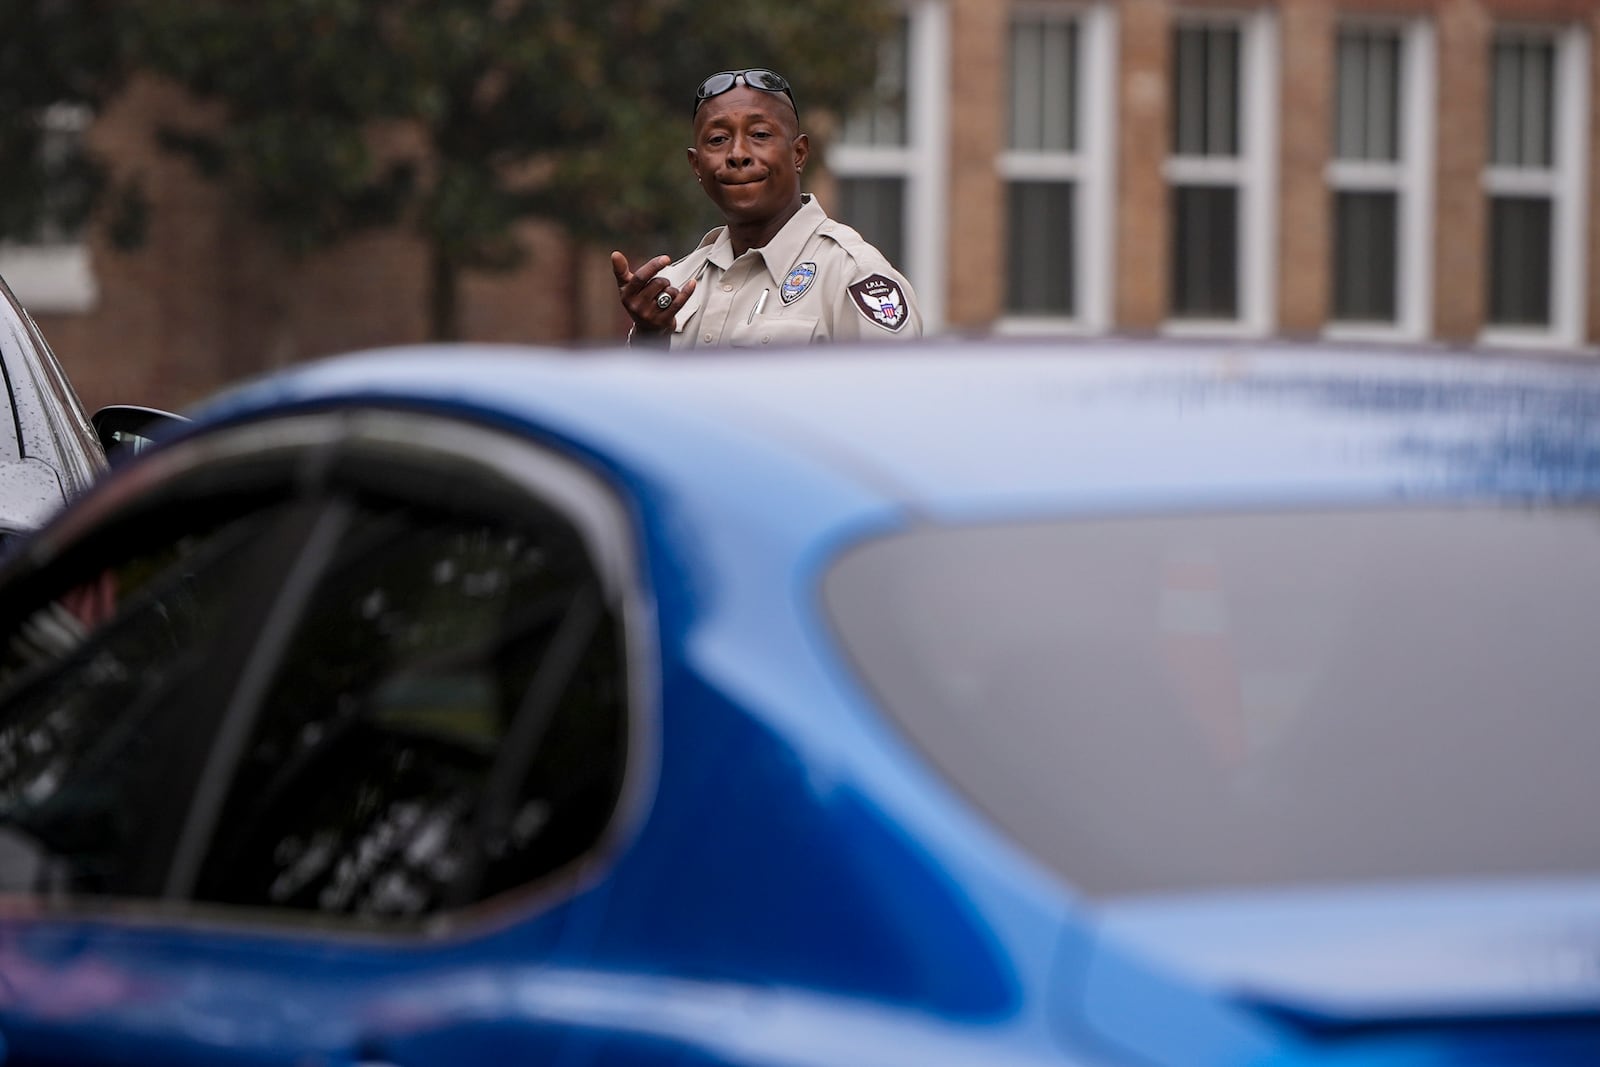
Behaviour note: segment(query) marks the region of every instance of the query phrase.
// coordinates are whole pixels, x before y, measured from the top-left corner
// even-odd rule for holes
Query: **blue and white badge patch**
[[[780,290],[781,301],[786,305],[800,298],[810,288],[817,274],[817,265],[813,262],[807,261],[795,265],[788,274]]]
[[[907,318],[904,295],[895,281],[880,274],[873,274],[849,287],[849,291],[859,311],[870,321],[892,332],[897,332],[905,325]]]

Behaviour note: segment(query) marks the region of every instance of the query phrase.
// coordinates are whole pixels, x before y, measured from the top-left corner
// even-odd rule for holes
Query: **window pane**
[[[1175,32],[1174,55],[1175,68],[1173,81],[1174,151],[1180,155],[1233,156],[1239,152],[1239,72],[1241,33],[1235,26],[1180,26]]]
[[[1394,193],[1335,193],[1334,317],[1339,320],[1392,322],[1396,319],[1397,241],[1397,198]]]
[[[1076,150],[1075,88],[1077,72],[1077,24],[1060,20],[1035,19],[1013,23],[1011,39],[1011,128],[1009,145],[1013,150],[1067,152]]]
[[[1071,316],[1075,310],[1074,252],[1075,248],[1074,185],[1066,182],[1011,182],[1008,187],[1008,273],[1005,304],[1011,313]]]
[[[1553,120],[1555,51],[1553,43],[1522,38],[1504,38],[1496,41],[1493,50],[1491,108],[1491,157],[1494,165],[1547,168],[1553,165]]]
[[[1238,192],[1233,187],[1174,187],[1173,194],[1174,236],[1172,274],[1172,303],[1174,316],[1237,318],[1238,228]]]
[[[92,162],[87,155],[84,134],[91,118],[87,108],[58,105],[47,109],[40,117],[39,163],[48,180],[36,241],[42,244],[71,242],[81,238],[82,222],[87,213],[97,185]]]
[[[68,893],[125,896],[154,892],[143,863],[171,849],[173,839],[154,839],[157,808],[189,786],[172,751],[174,739],[210,725],[211,715],[198,720],[173,694],[214,658],[237,590],[261,559],[254,550],[274,529],[275,511],[207,526],[197,516],[188,529],[121,531],[132,538],[157,534],[160,543],[149,550],[130,544],[125,555],[108,555],[92,562],[87,577],[76,567],[68,589],[4,622],[0,677],[4,679],[0,725],[0,819],[17,828],[62,865]]]
[[[620,784],[624,729],[620,661],[576,535],[553,521],[548,529],[516,527],[401,507],[374,506],[358,513],[307,609],[240,759],[196,893],[199,900],[380,918],[414,918],[541,876],[581,855],[604,828]],[[500,760],[533,769],[497,808],[491,791]],[[553,684],[554,705],[533,698]]]
[[[856,230],[897,266],[905,263],[905,179],[896,177],[842,178],[838,180],[839,206],[838,219]]]
[[[1490,298],[1490,321],[1498,325],[1525,325],[1548,326],[1551,321],[1551,271],[1552,203],[1543,197],[1496,197],[1491,200]]]
[[[1344,30],[1339,34],[1335,150],[1338,158],[1365,160],[1397,160],[1399,156],[1398,120],[1401,52],[1398,34],[1392,31]]]
[[[841,143],[866,146],[902,146],[908,144],[908,64],[909,22],[903,18],[881,48],[874,86],[869,101],[847,120],[840,139]]]
[[[825,606],[841,640],[880,705],[949,780],[1025,847],[1088,894],[1171,893],[1208,887],[1404,883],[1450,878],[1592,878],[1600,860],[1592,813],[1600,803],[1594,753],[1600,750],[1600,659],[1591,652],[1600,621],[1600,546],[1593,507],[1537,508],[1532,501],[1500,510],[1462,507],[1268,512],[936,527],[932,524],[848,551],[824,580]],[[1540,386],[1527,387],[1528,412],[1505,427],[1505,453],[1480,457],[1487,478],[1533,468],[1540,450],[1584,436],[1571,413],[1546,426],[1538,413],[1561,404]]]

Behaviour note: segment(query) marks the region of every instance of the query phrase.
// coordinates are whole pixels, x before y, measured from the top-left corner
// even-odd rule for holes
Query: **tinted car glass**
[[[358,504],[305,609],[239,759],[194,895],[202,901],[383,919],[415,918],[541,877],[579,856],[602,833],[621,786],[625,733],[623,678],[614,622],[604,610],[578,534],[556,519],[511,521],[370,499]]]
[[[826,600],[838,637],[873,694],[936,765],[1004,829],[1088,893],[1111,895],[1220,887],[1589,872],[1600,867],[1591,813],[1600,803],[1593,753],[1600,752],[1600,660],[1591,647],[1600,626],[1600,517],[1593,511],[1488,509],[1121,519],[920,531],[869,544],[845,556],[826,577]]]
[[[248,574],[261,563],[255,549],[277,529],[280,511],[222,517],[131,544],[95,563],[69,561],[43,578],[69,580],[30,604],[11,604],[0,626],[0,821],[44,849],[65,877],[55,887],[83,894],[146,895],[160,891],[159,859],[171,848],[177,827],[162,825],[161,810],[181,801],[187,783],[175,751],[207,737],[214,715],[177,694],[210,663]],[[220,710],[227,693],[217,692],[214,706]]]

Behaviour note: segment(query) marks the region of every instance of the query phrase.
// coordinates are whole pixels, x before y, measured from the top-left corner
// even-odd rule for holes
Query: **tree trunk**
[[[439,243],[435,242],[430,246],[429,307],[429,339],[433,341],[449,342],[460,340],[459,305],[460,272],[458,264]]]

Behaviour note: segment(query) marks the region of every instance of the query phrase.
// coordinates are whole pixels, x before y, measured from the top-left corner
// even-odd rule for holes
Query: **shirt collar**
[[[776,285],[781,286],[795,262],[815,232],[828,218],[820,205],[812,194],[803,194],[801,207],[769,242],[765,247],[750,250],[760,255],[769,275]],[[716,239],[707,258],[712,265],[725,272],[733,265],[731,241],[727,228],[723,227]]]

